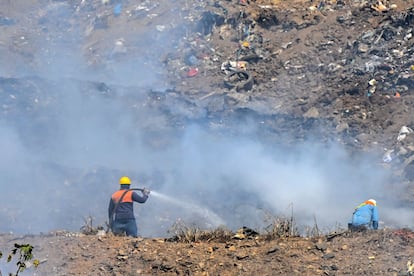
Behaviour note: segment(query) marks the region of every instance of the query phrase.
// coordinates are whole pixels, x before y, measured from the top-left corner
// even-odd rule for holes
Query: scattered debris
[[[407,137],[407,135],[413,132],[414,131],[410,128],[406,126],[402,126],[399,132],[397,139],[398,142],[399,140],[399,142],[403,140]]]

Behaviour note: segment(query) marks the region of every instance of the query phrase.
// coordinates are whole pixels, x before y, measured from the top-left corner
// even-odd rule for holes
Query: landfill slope
[[[352,150],[371,151],[380,157],[392,151],[391,159],[404,163],[403,172],[407,164],[403,162],[411,156],[411,141],[397,141],[400,128],[412,126],[412,96],[410,92],[413,85],[412,31],[414,14],[409,1],[389,1],[385,3],[373,1],[250,1],[191,2],[186,1],[127,3],[117,12],[115,2],[90,1],[70,4],[62,1],[33,1],[23,3],[19,1],[7,3],[0,17],[2,32],[0,51],[10,62],[6,62],[1,76],[7,91],[7,77],[34,76],[44,79],[66,78],[97,82],[95,94],[123,97],[126,101],[148,101],[145,107],[163,111],[165,115],[160,125],[148,124],[148,132],[176,131],[192,122],[203,122],[207,126],[238,131],[235,122],[243,117],[251,120],[264,141],[284,145],[294,144],[312,138],[325,142],[335,141]],[[152,140],[153,144],[163,145],[163,138]],[[72,59],[74,55],[82,56],[82,63]]]
[[[396,196],[403,206],[412,206],[414,171],[413,101],[414,73],[413,43],[414,11],[411,1],[241,1],[125,1],[117,8],[115,1],[66,1],[24,0],[0,2],[0,54],[3,58],[0,74],[0,99],[3,118],[13,123],[23,123],[22,130],[29,144],[42,145],[42,139],[32,141],[30,133],[54,122],[49,112],[59,94],[49,92],[58,90],[62,80],[82,89],[83,95],[89,99],[121,99],[130,110],[156,110],[155,116],[145,120],[145,130],[153,136],[146,140],[148,148],[158,149],[168,148],[169,140],[191,123],[200,122],[212,132],[231,131],[235,138],[244,131],[242,126],[246,121],[255,126],[262,142],[288,147],[309,139],[339,143],[351,152],[368,152],[376,156],[378,165],[393,172],[392,184],[405,188]],[[0,235],[1,251],[12,247],[15,242],[28,242],[35,246],[35,255],[41,263],[35,275],[251,275],[255,274],[274,275],[408,275],[407,262],[413,259],[413,232],[408,229],[383,229],[366,233],[342,233],[309,238],[291,237],[269,240],[252,237],[222,241],[211,240],[186,243],[168,241],[161,237],[157,239],[86,235],[64,231],[40,235]],[[65,168],[67,174],[82,182],[86,176],[96,175],[96,171],[83,174],[71,168]],[[0,214],[3,221],[19,215],[5,208]],[[29,115],[33,120],[28,124],[22,114]],[[72,56],[82,56],[81,63]],[[127,72],[138,72],[133,77]]]

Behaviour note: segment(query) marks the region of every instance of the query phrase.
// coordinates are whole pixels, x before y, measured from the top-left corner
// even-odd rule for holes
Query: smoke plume
[[[329,230],[339,225],[345,226],[351,217],[354,207],[369,198],[377,198],[381,220],[386,225],[403,226],[414,217],[396,205],[387,193],[389,173],[379,165],[375,158],[364,154],[352,155],[339,143],[322,144],[317,142],[317,137],[283,148],[262,139],[260,129],[254,122],[240,126],[235,122],[224,126],[223,131],[209,127],[208,120],[200,111],[197,122],[185,122],[178,126],[171,125],[173,115],[181,115],[188,111],[170,101],[167,112],[149,99],[148,91],[160,91],[162,98],[165,88],[171,86],[163,76],[165,70],[159,56],[160,52],[174,52],[178,39],[151,26],[136,32],[121,27],[126,18],[113,16],[111,6],[105,6],[109,15],[107,24],[116,25],[119,20],[119,30],[100,27],[96,20],[103,20],[88,3],[76,6],[63,2],[38,5],[36,1],[31,1],[33,10],[41,12],[21,19],[16,24],[29,24],[31,20],[37,20],[39,26],[21,35],[25,50],[31,53],[30,60],[18,59],[14,65],[10,61],[0,63],[0,72],[4,77],[16,79],[2,79],[0,90],[3,103],[0,131],[2,190],[0,194],[0,232],[33,233],[53,231],[59,229],[78,231],[89,215],[96,225],[104,225],[107,220],[107,208],[111,194],[119,188],[117,179],[124,175],[130,176],[134,187],[147,187],[155,191],[145,204],[136,204],[135,210],[140,234],[144,236],[166,236],[170,227],[179,220],[205,228],[224,226],[234,229],[244,226],[260,229],[266,227],[266,215],[293,217],[298,226],[311,226],[316,222],[321,229]],[[82,24],[85,14],[91,14],[92,35]],[[0,45],[0,55],[17,55]],[[99,46],[93,44],[85,46],[85,39],[93,37]],[[177,19],[164,16],[164,23],[172,22],[178,25]]]

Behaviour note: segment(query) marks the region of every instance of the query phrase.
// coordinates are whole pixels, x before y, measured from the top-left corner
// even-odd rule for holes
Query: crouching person
[[[362,231],[370,229],[378,230],[378,225],[379,217],[377,207],[376,200],[370,199],[356,207],[352,217],[352,222],[348,224],[349,230],[354,231]]]

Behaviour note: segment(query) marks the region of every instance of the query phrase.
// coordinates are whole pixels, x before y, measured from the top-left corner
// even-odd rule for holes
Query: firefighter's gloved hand
[[[373,229],[376,230],[378,229],[378,222],[377,221],[373,221]]]
[[[143,194],[146,196],[148,196],[150,194],[150,190],[148,188],[144,188],[143,190]]]

